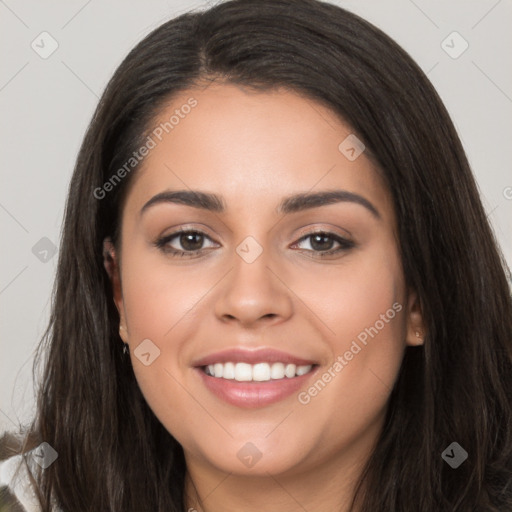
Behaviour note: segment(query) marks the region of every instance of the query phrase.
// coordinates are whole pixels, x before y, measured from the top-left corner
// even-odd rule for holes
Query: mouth
[[[284,400],[300,390],[316,372],[319,366],[316,362],[292,356],[283,352],[272,350],[247,350],[236,349],[210,355],[194,363],[194,370],[207,390],[223,401],[240,408],[255,408],[267,406]]]
[[[294,378],[304,375],[310,372],[315,365],[311,364],[307,365],[298,365],[289,363],[277,362],[272,363],[266,362],[261,362],[256,364],[252,364],[241,362],[236,363],[232,362],[216,363],[201,367],[205,374],[212,377],[230,380],[234,380],[238,382],[267,382],[273,380],[278,380]]]

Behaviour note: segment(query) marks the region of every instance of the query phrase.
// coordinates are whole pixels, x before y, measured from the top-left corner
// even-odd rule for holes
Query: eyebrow
[[[381,215],[377,209],[369,200],[358,194],[344,190],[328,190],[312,193],[302,193],[286,197],[282,200],[277,209],[277,214],[289,214],[336,203],[343,202],[349,202],[358,204],[364,207],[377,219],[381,219]],[[189,190],[178,190],[174,191],[164,191],[154,196],[145,203],[141,210],[140,215],[144,213],[151,207],[158,204],[167,203],[172,203],[184,205],[217,213],[224,213],[226,209],[222,196],[216,194]]]

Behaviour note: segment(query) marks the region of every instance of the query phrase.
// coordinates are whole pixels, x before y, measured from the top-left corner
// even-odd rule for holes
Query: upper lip
[[[231,348],[204,356],[194,361],[191,366],[198,367],[206,366],[211,364],[220,363],[232,362],[236,363],[241,362],[252,364],[263,362],[273,363],[278,362],[299,365],[312,365],[316,364],[314,361],[298,357],[288,353],[270,348],[265,348],[255,349]]]

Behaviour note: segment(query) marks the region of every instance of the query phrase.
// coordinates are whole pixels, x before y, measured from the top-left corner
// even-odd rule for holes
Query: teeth
[[[223,373],[223,378],[228,379],[235,379],[235,367],[234,363],[229,362],[224,364]],[[213,375],[217,375],[216,373]]]
[[[289,378],[293,378],[295,376],[296,366],[297,365],[292,364],[288,364],[285,368],[285,376]]]
[[[244,363],[237,363],[235,366],[235,380],[240,381],[251,381],[252,379],[252,368],[250,364]],[[215,376],[217,375],[215,372]]]
[[[219,363],[215,364],[214,365],[214,374],[220,376],[218,377],[223,377],[223,365]]]
[[[285,374],[285,367],[283,363],[275,363],[271,366],[270,375],[272,379],[280,379],[284,378]]]
[[[309,372],[311,368],[311,365],[306,365],[308,366],[299,366],[297,367],[295,372],[297,376],[300,376],[305,374]]]
[[[257,381],[266,381],[270,380],[270,375],[271,373],[269,364],[265,363],[257,363],[252,368],[252,380]]]
[[[311,371],[313,365],[306,365],[298,366],[294,364],[285,364],[280,362],[272,363],[267,363],[263,362],[252,365],[247,363],[238,363],[229,362],[225,363],[219,363],[211,364],[205,367],[205,372],[212,377],[234,380],[241,382],[247,382],[252,381],[261,382],[286,378],[292,378],[298,376],[304,375]]]

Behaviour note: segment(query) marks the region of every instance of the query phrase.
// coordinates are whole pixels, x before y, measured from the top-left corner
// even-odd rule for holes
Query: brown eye
[[[186,250],[191,251],[195,251],[201,248],[203,244],[204,239],[204,235],[200,233],[196,232],[186,232],[179,235],[178,239],[182,247]]]
[[[165,236],[159,239],[155,244],[158,248],[172,256],[192,256],[196,255],[202,251],[205,240],[211,240],[206,234],[195,230],[183,230]]]
[[[355,246],[354,242],[341,237],[333,233],[320,231],[318,232],[314,232],[302,237],[296,245],[298,245],[304,241],[309,239],[309,248],[305,247],[307,251],[317,253],[318,256],[322,257],[347,251]],[[338,247],[333,249],[333,244],[338,244]]]

